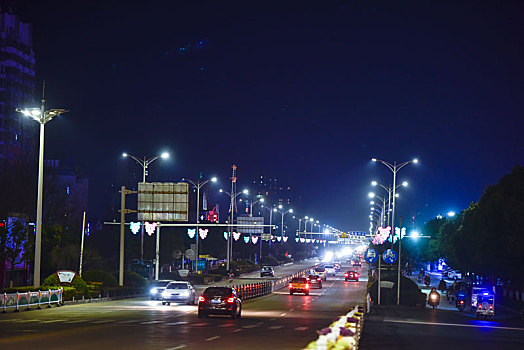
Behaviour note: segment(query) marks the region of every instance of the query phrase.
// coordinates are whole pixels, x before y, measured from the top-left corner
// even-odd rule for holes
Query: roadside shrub
[[[42,287],[56,287],[60,286],[60,284],[58,278],[56,274],[52,274],[46,278],[42,284]]]
[[[210,281],[214,282],[218,282],[222,280],[222,275],[218,274],[206,274],[208,275],[204,275],[204,279],[206,278]]]
[[[102,286],[107,287],[114,287],[118,285],[117,281],[112,274],[106,271],[102,270],[88,270],[83,273],[83,279],[87,282],[98,282],[102,283]]]
[[[425,294],[421,292],[417,284],[408,277],[402,276],[401,278],[400,305],[415,306],[420,305],[424,306],[426,298]],[[388,305],[396,304],[397,300],[397,278],[391,275],[380,278],[383,281],[388,281],[394,283],[392,288],[381,288],[381,304]],[[378,303],[378,281],[374,281],[368,289],[370,296],[374,303]]]
[[[78,293],[79,294],[84,296],[85,297],[89,297],[89,289],[86,283],[80,276],[76,275],[73,280],[72,282],[72,286]]]
[[[265,256],[260,259],[260,264],[263,265],[274,266],[278,266],[279,264],[278,260],[275,257],[271,256]]]
[[[188,276],[187,281],[188,281],[193,285],[203,285],[205,284],[204,277],[203,275],[194,275],[192,274]]]
[[[36,288],[36,289],[32,286],[19,286],[21,287],[6,288],[1,290],[0,293],[4,294],[2,293],[10,294],[19,292],[20,293],[24,293],[32,291],[45,290],[50,289],[48,288],[43,288],[43,286],[40,288]]]
[[[124,284],[126,287],[135,288],[144,288],[147,286],[147,282],[145,278],[138,274],[134,272],[127,270],[129,271],[125,271],[124,280]]]

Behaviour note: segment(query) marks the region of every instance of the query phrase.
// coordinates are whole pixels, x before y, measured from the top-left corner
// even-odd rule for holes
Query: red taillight
[[[355,273],[355,276],[358,277],[360,275],[357,273]]]
[[[460,304],[464,304],[464,301],[462,300],[461,299]]]
[[[348,277],[349,276],[348,273],[345,273],[345,277]]]
[[[309,289],[309,284],[306,284],[305,289]]]
[[[319,277],[318,276],[317,281],[321,281],[321,278]]]
[[[292,284],[290,282],[289,286],[290,290],[292,288]]]
[[[493,308],[492,304],[491,306],[490,304],[489,309],[492,310]]]
[[[308,277],[307,280],[308,281],[311,279]]]
[[[234,303],[235,301],[234,297],[231,297],[227,299],[227,303]]]
[[[479,304],[478,307],[478,309],[482,309],[482,305]]]
[[[205,297],[203,296],[199,296],[198,301],[200,302],[204,302],[205,301]]]

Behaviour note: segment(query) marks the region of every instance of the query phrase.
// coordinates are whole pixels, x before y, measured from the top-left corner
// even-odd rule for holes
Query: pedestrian
[[[439,290],[443,293],[445,292],[447,288],[446,283],[444,280],[445,279],[441,279],[440,283],[439,281],[438,290]]]

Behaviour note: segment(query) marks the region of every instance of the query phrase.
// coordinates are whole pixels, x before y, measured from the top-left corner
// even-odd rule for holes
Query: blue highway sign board
[[[389,264],[396,262],[397,258],[397,254],[394,250],[390,249],[388,249],[384,252],[383,257],[384,261]]]
[[[369,263],[371,264],[376,262],[378,259],[379,255],[375,249],[367,249],[364,255],[364,259]]]

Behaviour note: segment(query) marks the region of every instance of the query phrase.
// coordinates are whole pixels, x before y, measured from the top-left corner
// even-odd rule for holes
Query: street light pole
[[[385,161],[374,158],[373,157],[372,161],[377,162],[377,161],[383,164],[390,169],[393,173],[393,199],[392,208],[393,206],[392,213],[392,227],[393,233],[395,229],[394,225],[395,217],[395,209],[396,187],[396,175],[399,170],[405,166],[410,163],[418,163],[418,159],[414,159],[409,161],[406,161],[397,165],[396,161],[392,164]],[[397,293],[397,304],[400,304],[400,294],[401,272],[401,238],[402,236],[400,232],[399,243],[398,270]]]
[[[38,177],[37,196],[36,230],[35,239],[35,251],[34,274],[34,288],[40,287],[41,253],[42,214],[43,198],[44,154],[45,124],[48,122],[54,117],[67,112],[69,110],[61,109],[51,109],[45,112],[45,83],[44,81],[43,90],[43,94],[40,108],[28,108],[24,109],[16,108],[16,112],[19,112],[26,116],[30,117],[40,124],[39,157]]]
[[[147,170],[148,166],[153,162],[159,158],[163,158],[164,159],[169,158],[169,153],[165,152],[160,155],[146,159],[145,155],[142,160],[137,157],[130,154],[124,152],[121,157],[129,157],[136,161],[143,169],[143,177],[142,182],[144,183],[146,182]],[[144,232],[144,224],[142,221],[141,230],[141,260],[143,260]]]
[[[218,178],[214,177],[210,179],[209,179],[202,183],[200,182],[201,178],[201,176],[197,182],[193,181],[189,179],[183,178],[182,180],[188,181],[190,183],[197,188],[197,195],[196,218],[196,233],[195,238],[196,246],[195,251],[196,249],[195,256],[195,269],[198,275],[198,269],[199,247],[199,223],[200,217],[199,213],[200,203],[200,188],[207,184],[209,181],[216,182]]]
[[[231,214],[230,218],[231,220],[230,231],[228,235],[227,244],[227,251],[226,253],[227,255],[226,270],[229,271],[230,261],[230,256],[232,256],[232,243],[231,236],[232,228],[234,225],[234,210],[235,200],[239,195],[244,194],[249,194],[249,190],[245,189],[241,192],[234,194],[234,195],[221,189],[220,190],[219,192],[227,194],[230,197],[231,201],[230,206]]]

